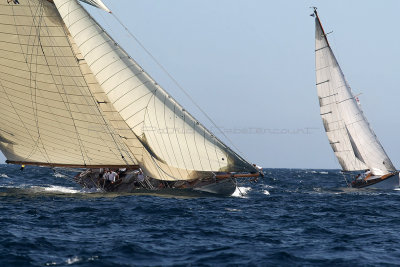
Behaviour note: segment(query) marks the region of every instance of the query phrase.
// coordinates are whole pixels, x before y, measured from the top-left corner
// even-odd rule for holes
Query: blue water
[[[120,266],[143,265],[147,266],[192,265],[222,265],[357,265],[400,264],[400,191],[355,190],[346,188],[342,174],[335,170],[266,169],[267,177],[256,184],[246,184],[241,187],[242,197],[238,192],[234,198],[165,198],[153,196],[119,195],[84,191],[67,177],[46,168],[29,167],[22,173],[17,166],[0,165],[0,266]]]

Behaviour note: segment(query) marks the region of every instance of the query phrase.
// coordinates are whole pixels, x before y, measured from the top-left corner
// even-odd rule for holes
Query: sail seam
[[[316,52],[329,47],[330,46],[324,46],[326,47],[322,47],[320,48],[315,50],[315,52]]]
[[[107,122],[103,116],[101,116],[102,120],[103,123],[101,125],[107,129],[108,133],[112,139],[121,157],[126,164],[127,165],[129,165],[128,161],[124,158],[123,152],[127,155],[134,164],[136,164],[136,161],[134,160],[129,152],[126,151],[130,149],[126,147],[124,149],[123,147],[126,146],[123,142],[119,143],[117,141],[115,137],[115,131],[112,131],[110,126]],[[63,26],[64,33],[66,34],[68,42],[70,43],[71,51],[72,49],[72,45],[68,37],[68,33],[67,33],[65,28]],[[94,105],[99,113],[101,115],[101,111],[99,105],[94,104]],[[94,97],[89,87],[87,87],[89,93],[92,97],[94,101]],[[83,77],[84,83],[85,81],[86,86],[88,86],[88,85],[85,78]],[[87,65],[86,60],[82,59],[85,63]],[[76,56],[76,55],[73,50],[72,53]]]
[[[330,79],[326,80],[322,82],[316,83],[317,86],[321,84],[329,82],[331,80],[328,80]]]
[[[127,32],[142,48],[153,60],[170,78],[178,87],[203,114],[219,131],[236,149],[237,150],[241,153],[239,149],[235,146],[231,139],[224,133],[208,115],[194,100],[190,95],[165,68],[162,64],[157,61],[156,59],[144,46],[128,29],[119,19],[114,13],[111,13],[111,14]],[[220,145],[224,147],[229,151],[235,155],[241,160],[251,166],[252,165],[245,160],[239,155],[231,149],[225,145],[217,138],[214,140]],[[205,126],[201,124],[202,127],[204,131],[211,135],[212,134]],[[193,116],[189,113],[188,113],[192,120],[196,121]],[[150,79],[152,79],[150,75],[146,73],[146,75],[150,77]],[[122,48],[122,50],[126,55],[126,53]],[[136,62],[135,63],[138,65]]]

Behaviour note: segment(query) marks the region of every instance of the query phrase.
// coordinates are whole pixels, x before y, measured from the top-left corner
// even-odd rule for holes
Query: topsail
[[[107,6],[100,0],[79,0],[81,1],[96,7],[102,9],[107,12],[111,13],[111,12]]]
[[[376,175],[383,175],[395,171],[395,168],[371,128],[354,96],[334,55],[320,21],[317,13],[315,10],[315,48],[316,80],[322,120],[331,146],[344,171],[364,170],[369,169]]]
[[[103,29],[76,0],[21,0],[19,5],[0,4],[0,98],[3,106],[0,112],[0,147],[9,161],[73,165],[139,165],[152,177],[162,180],[188,180],[210,176],[212,172],[255,172],[254,167],[224,144],[191,115],[148,75]],[[109,11],[101,1],[84,1]]]

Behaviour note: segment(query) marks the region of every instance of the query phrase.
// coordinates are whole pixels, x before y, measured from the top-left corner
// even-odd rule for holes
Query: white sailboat
[[[134,61],[91,16],[78,0],[20,0],[16,1],[1,1],[0,6],[0,79],[0,148],[10,164],[33,165],[54,167],[87,168],[86,172],[77,177],[77,181],[85,186],[99,186],[102,173],[105,169],[122,169],[124,179],[102,188],[109,191],[156,190],[161,188],[194,190],[226,195],[232,194],[236,188],[235,177],[255,177],[260,174],[258,170],[221,141],[181,106]],[[101,0],[80,0],[106,11],[111,12]],[[133,182],[139,169],[145,173],[145,180]]]
[[[399,187],[399,174],[381,145],[363,113],[359,104],[358,98],[354,96],[335,57],[328,41],[327,36],[323,28],[316,9],[314,7],[315,25],[315,49],[316,81],[322,121],[331,146],[341,166],[343,171],[363,171],[351,183],[352,187],[360,188],[364,187],[386,189],[390,189]]]

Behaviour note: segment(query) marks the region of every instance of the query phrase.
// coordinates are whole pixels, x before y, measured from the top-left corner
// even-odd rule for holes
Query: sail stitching
[[[243,154],[234,144],[230,138],[221,130],[211,118],[194,100],[190,95],[178,82],[165,68],[144,46],[122,22],[114,13],[110,13],[127,32],[142,48],[153,60],[170,78],[177,86],[190,100],[202,113],[218,130],[231,144],[239,153]],[[203,126],[204,130],[211,134],[207,129],[207,128]],[[246,162],[246,161],[239,156],[242,160]],[[226,146],[227,149],[231,149],[230,148]],[[232,151],[235,155],[236,153]]]
[[[328,76],[324,78],[327,78],[332,81],[333,77],[332,68],[334,67],[328,59],[327,56],[331,51],[331,49],[325,49],[317,53],[321,53],[323,55],[322,59],[325,65],[321,65],[324,67],[316,67],[317,74],[319,70],[320,71],[325,70]],[[345,128],[343,120],[339,116],[337,121],[330,123],[337,123],[342,126],[336,129],[331,129],[332,134],[337,132],[344,131],[340,129]],[[334,99],[338,98],[338,93],[337,88],[335,89],[331,87],[331,83],[327,83],[328,88],[329,92],[327,93],[330,95],[334,95]],[[337,117],[333,114],[338,114],[339,110],[337,108],[336,104],[332,103],[328,104],[331,108],[330,115]],[[352,151],[348,144],[341,142],[340,150],[344,152],[345,151]],[[347,160],[345,161],[340,159],[338,155],[338,161],[346,171],[348,167],[345,162],[350,162]],[[354,160],[354,166],[357,166],[356,158],[352,157]],[[348,159],[348,154],[344,154],[345,158]],[[319,23],[319,19],[316,19],[317,26]],[[329,47],[329,44],[327,43],[323,46]],[[322,39],[326,42],[326,37]],[[335,144],[331,147],[334,148]],[[334,151],[336,153],[342,153]]]
[[[41,122],[40,125],[41,130],[42,128],[41,134],[46,143],[45,149],[46,147],[46,152],[48,152],[48,150],[52,150],[52,148],[56,148],[57,142],[59,142],[58,146],[59,145],[60,147],[60,144],[64,144],[66,142],[59,141],[55,139],[49,137],[49,136],[46,137],[42,134],[45,132],[50,133],[53,131],[42,131],[49,126],[51,126],[51,121],[46,119],[55,119],[56,124],[57,122],[58,117],[55,116],[60,115],[64,114],[61,112],[57,112],[53,114],[49,113],[43,113],[39,110],[43,110],[46,112],[50,111],[51,113],[50,106],[52,106],[53,109],[54,107],[56,102],[53,101],[56,99],[51,99],[53,94],[50,94],[50,98],[48,97],[41,98],[40,95],[48,96],[47,95],[47,94],[42,91],[41,88],[47,88],[51,87],[44,84],[38,84],[39,80],[40,80],[42,79],[40,78],[45,76],[40,76],[36,74],[39,73],[36,68],[37,67],[39,67],[38,60],[43,60],[43,56],[40,56],[40,53],[36,53],[37,48],[39,51],[40,49],[36,41],[34,45],[32,45],[33,41],[31,40],[30,39],[29,44],[23,44],[28,41],[26,40],[29,38],[31,39],[36,35],[32,34],[26,34],[23,36],[22,34],[21,37],[23,41],[18,45],[22,45],[25,51],[27,51],[27,53],[22,52],[18,53],[14,52],[17,50],[13,49],[4,49],[7,50],[14,50],[13,52],[16,54],[10,54],[16,57],[13,58],[17,59],[14,61],[19,61],[24,57],[26,58],[25,54],[28,54],[28,58],[31,58],[30,62],[28,62],[32,66],[31,71],[32,76],[31,79],[29,79],[30,72],[22,71],[15,71],[15,69],[9,68],[7,69],[7,66],[2,68],[1,70],[2,70],[6,69],[7,71],[1,71],[1,73],[5,73],[4,74],[2,78],[3,81],[3,77],[14,77],[11,79],[14,80],[2,85],[7,88],[6,84],[7,84],[11,91],[10,91],[6,88],[4,94],[10,92],[15,97],[9,96],[11,97],[10,101],[17,102],[18,104],[21,103],[23,104],[28,103],[32,111],[32,104],[29,103],[31,103],[36,102],[34,108],[37,107],[37,112],[35,111],[30,113],[28,112],[26,112],[26,105],[19,105],[14,107],[16,107],[16,111],[15,109],[13,113],[12,111],[12,107],[10,103],[8,100],[9,103],[5,102],[5,99],[7,99],[7,97],[3,97],[1,102],[5,104],[4,105],[2,111],[2,121],[7,124],[8,119],[7,121],[9,115],[13,118],[15,118],[17,115],[22,116],[23,123],[25,124],[28,129],[37,130],[37,128],[35,125],[35,118],[32,116],[34,112],[36,113],[38,112],[39,114],[40,115],[36,118]],[[27,148],[31,148],[32,141],[26,140],[26,136],[28,135],[18,135],[20,136],[15,136],[19,138],[18,140],[20,140],[20,137],[24,136],[25,139],[18,143],[24,143],[26,148],[18,147],[18,151],[17,149],[16,152],[21,153],[20,151],[23,151],[21,152],[26,153]],[[26,14],[29,14],[29,9],[30,7],[26,5],[25,6],[22,4],[23,5],[16,7],[23,12],[26,12]],[[31,100],[31,96],[29,92],[29,86],[25,87],[28,90],[21,90],[22,87],[20,87],[25,85],[26,84],[32,84],[32,88],[31,89],[32,91],[33,101]],[[42,40],[42,47],[45,49],[43,50],[47,50],[48,45],[48,38],[46,38],[44,39],[46,40]],[[32,28],[32,25],[37,25],[37,22],[29,24],[30,25],[26,27],[21,29],[27,32],[29,32],[29,28]],[[21,124],[13,122],[8,122],[8,123],[10,126],[10,128],[14,126],[15,124],[17,127],[24,127],[19,125],[21,125]],[[33,9],[31,13],[33,12],[35,17],[35,21],[36,21],[40,18],[39,17]],[[3,48],[6,47],[11,48],[9,47],[13,47],[11,45],[7,45],[3,42],[0,43],[4,44]],[[44,127],[42,126],[45,124],[41,123],[44,121],[48,123],[46,127]],[[20,76],[19,79],[13,74],[21,74],[21,78]],[[36,156],[35,161],[41,159],[37,159],[38,152],[34,156],[35,158]],[[12,25],[27,24],[25,23],[15,23]],[[47,102],[48,103],[51,105],[47,105],[49,107],[47,110],[45,106]],[[27,65],[27,59],[21,62]],[[54,143],[48,143],[46,142],[51,140],[55,141],[54,142]],[[32,21],[32,17],[30,16],[26,16],[27,18],[29,17],[30,21]],[[12,11],[10,6],[8,9],[9,9],[10,15]],[[20,86],[16,85],[16,83],[14,82],[13,81],[17,81],[16,82],[21,85]],[[57,27],[46,27],[49,28],[55,29]],[[17,63],[15,66],[20,66],[22,65]],[[97,132],[100,130],[97,128],[95,128],[96,132]],[[35,7],[39,6],[36,4],[37,2],[35,1]],[[63,132],[64,131],[60,131],[60,137]],[[83,109],[85,112],[86,113],[88,109]],[[80,119],[84,118],[83,116],[79,116]],[[49,128],[54,129],[55,129],[53,124],[53,127],[49,127]],[[10,66],[15,65],[10,62]],[[86,123],[84,124],[81,123],[80,125],[87,125]],[[53,157],[54,156],[54,152],[53,154],[49,157]],[[41,3],[45,4],[48,2],[41,2]],[[7,72],[9,72],[10,75],[8,76],[7,75]],[[40,36],[44,35],[48,35],[44,33]],[[28,51],[24,48],[28,47]],[[36,82],[36,86],[33,82],[34,81]],[[17,38],[17,34],[15,34],[16,39]],[[35,101],[35,97],[38,100],[36,101]],[[70,139],[66,139],[68,140],[72,140],[71,137]],[[41,16],[44,18],[47,16]],[[70,86],[68,89],[72,89]],[[42,117],[45,120],[41,120]],[[89,139],[89,141],[92,141],[92,139]],[[69,147],[69,145],[67,144],[65,145]],[[43,42],[43,41],[45,42],[45,46]],[[33,53],[29,51],[34,51]],[[33,81],[31,82],[29,82],[29,80]],[[29,96],[30,97],[25,97],[25,96]],[[48,101],[44,100],[47,99],[48,99]],[[23,129],[24,128],[20,128],[18,129]],[[50,76],[48,76],[49,78],[50,80]],[[44,153],[42,150],[42,154]],[[17,79],[14,78],[15,76]],[[9,19],[12,20],[12,18]],[[43,28],[45,28],[44,25]],[[53,31],[56,32],[56,30]],[[59,34],[56,35],[59,36]],[[3,63],[5,61],[1,62]],[[6,65],[5,64],[1,64],[4,65]],[[9,80],[11,80],[10,79],[6,79]],[[66,92],[67,94],[69,93],[67,92]],[[57,100],[59,99],[57,98],[56,98]],[[53,110],[56,111],[56,109]],[[57,149],[60,150],[60,149],[61,148]],[[33,4],[32,2],[31,5]],[[14,46],[17,47],[19,46]],[[61,47],[60,50],[62,49]],[[56,57],[51,57],[54,58]],[[46,64],[49,65],[51,64]],[[17,68],[20,69],[22,68]],[[58,75],[57,78],[59,77]],[[65,101],[65,96],[64,99]],[[10,107],[5,107],[8,106]],[[55,136],[57,135],[52,135]],[[10,85],[11,83],[11,87]],[[35,93],[36,91],[36,95]]]
[[[37,29],[38,27],[35,23],[34,19],[32,24],[29,28],[30,33],[27,43],[31,43],[31,37],[34,37],[33,44],[31,47],[32,51],[30,58],[30,62],[28,64],[28,57],[25,58],[27,66],[29,73],[29,87],[30,95],[32,103],[32,109],[35,120],[37,136],[36,140],[30,154],[27,157],[28,160],[36,151],[41,140],[40,131],[38,128],[37,110],[35,104],[36,98],[33,96],[36,95],[36,90],[32,90],[32,83],[32,73],[30,70],[35,66],[33,62],[35,57],[38,53],[39,46],[35,44],[37,40]],[[37,14],[40,13],[40,3],[36,8],[35,12],[33,12],[31,5],[29,3],[29,7],[32,15],[33,13]],[[48,155],[44,156],[46,161],[49,161]],[[18,39],[21,44],[19,32],[18,35]],[[36,46],[36,54],[34,54],[34,49]],[[30,34],[35,31],[36,33],[35,35]],[[44,148],[43,143],[42,144],[43,150],[46,152]],[[40,16],[38,22],[40,25]],[[27,53],[29,48],[27,45]],[[36,87],[36,80],[35,83],[34,87]],[[36,29],[36,31],[33,30]]]
[[[129,62],[135,62],[130,57],[125,57],[126,53],[119,47],[115,43],[91,18],[77,2],[71,0],[65,1],[59,0],[55,2],[67,26],[76,40],[78,46],[84,55],[90,52],[92,48],[106,40],[111,40],[95,53],[88,55],[86,59],[92,68],[93,74],[101,72],[97,78],[100,85],[106,79],[113,75],[113,80],[106,84],[102,89],[107,92],[118,83],[126,77],[137,74],[140,66],[133,65],[128,72],[124,73],[118,72],[129,64]],[[191,147],[190,151],[185,158],[187,159],[192,155],[196,155],[194,147],[197,145],[201,145],[201,164],[208,165],[204,159],[208,160],[214,170],[218,169],[217,163],[222,164],[226,154],[228,161],[226,171],[230,168],[237,170],[254,170],[246,165],[246,162],[239,157],[232,151],[223,144],[217,142],[212,134],[209,136],[207,131],[203,129],[195,119],[191,120],[190,115],[182,107],[182,111],[176,108],[176,101],[172,99],[167,100],[168,94],[160,89],[160,93],[154,90],[154,86],[151,84],[144,89],[131,94],[126,95],[125,101],[116,103],[116,110],[123,108],[130,99],[134,100],[143,94],[147,93],[149,89],[153,92],[150,99],[151,108],[147,102],[144,121],[150,126],[160,126],[164,124],[161,117],[174,119],[166,123],[170,126],[176,125],[177,121],[185,123],[191,126],[195,131],[194,140],[190,142]],[[179,149],[185,149],[185,146],[173,140],[173,132],[167,132],[162,135],[158,133],[154,136],[147,136],[154,139],[148,144],[157,148],[157,153],[170,153],[167,158],[176,160]],[[133,85],[152,79],[144,72],[144,76],[129,82],[129,86],[124,85],[122,88],[115,88],[116,92],[109,96],[111,103]],[[147,101],[147,97],[139,101],[137,105],[127,108],[123,114],[115,114],[121,116],[125,119],[132,114],[143,108]],[[184,162],[180,161],[178,166],[173,166],[173,176],[180,177],[178,173],[187,167],[187,161]],[[195,170],[207,170],[209,167],[199,167],[199,162],[197,162],[194,171],[199,175],[200,171]],[[212,150],[217,151],[216,156],[221,153],[220,159],[215,159],[211,160]],[[106,64],[117,57],[121,58],[118,64]],[[114,53],[107,56],[100,62],[99,58],[104,57],[110,50],[114,50]],[[130,126],[137,123],[137,117],[128,122]],[[148,154],[145,154],[144,163],[148,165],[149,159]],[[168,151],[158,151],[167,144]],[[95,38],[90,32],[96,32],[99,37]],[[137,129],[138,137],[142,134],[140,129]],[[157,143],[155,138],[158,138],[159,146],[153,146]],[[160,163],[160,167],[165,168],[168,166]],[[154,83],[155,88],[160,88],[156,83]],[[125,137],[133,139],[129,134]],[[181,118],[188,116],[189,120]],[[104,65],[108,65],[108,68],[104,69]],[[176,120],[172,114],[177,115]],[[85,41],[85,46],[80,45]],[[165,101],[167,101],[168,106],[165,106]],[[64,5],[66,2],[71,5]],[[79,8],[81,11],[74,11]],[[89,20],[82,20],[87,17]],[[96,64],[91,63],[97,60]],[[70,10],[74,10],[72,15]],[[144,113],[139,113],[139,117]],[[156,157],[151,160],[157,160]],[[76,33],[80,33],[79,37]],[[118,121],[122,120],[118,117]],[[188,136],[187,132],[184,136]],[[171,147],[169,143],[173,143]]]
[[[129,165],[128,161],[125,158],[120,147],[121,144],[118,144],[115,138],[115,132],[111,131],[110,127],[103,116],[99,116],[102,118],[103,122],[98,124],[103,125],[104,125],[110,136],[112,138],[115,145],[121,157],[128,167]],[[101,113],[99,106],[94,103],[95,104],[91,105],[86,97],[84,97],[85,101],[89,105],[93,108],[95,107],[97,110],[100,115]],[[84,76],[81,76],[83,79],[86,85],[87,86],[82,88],[87,88],[89,89],[88,91],[93,100],[95,99],[90,89],[88,87],[88,85]],[[68,37],[68,33],[67,33],[65,28],[63,26],[62,28],[64,32],[67,37],[67,41],[68,41],[70,45],[69,47],[72,49],[72,45]],[[131,158],[131,154],[126,151],[124,151],[132,161],[135,165],[135,161]],[[80,89],[80,91],[82,96],[84,96],[84,94]],[[103,138],[100,135],[99,138]],[[73,50],[72,53],[74,54]],[[113,151],[112,149],[109,150]]]
[[[35,142],[35,140],[28,129],[27,130],[27,131],[31,137],[34,144],[31,151],[27,156],[26,159],[30,159],[30,158],[35,152],[38,147],[39,135]],[[39,150],[43,157],[48,161],[48,159],[45,154],[46,152],[43,146],[45,153],[40,149]],[[21,41],[19,35],[17,34],[19,42],[19,46],[22,52],[23,52],[21,45]],[[12,5],[12,11],[15,16],[15,14],[14,5],[13,7]],[[35,25],[30,25],[30,30],[31,32],[34,26]],[[28,66],[29,69],[29,65],[26,57],[25,56],[26,62],[25,62]],[[24,126],[24,123],[19,116],[20,115],[16,112],[18,116],[23,124]],[[13,17],[15,24],[16,24],[16,19],[17,18]],[[8,96],[3,86],[3,89],[7,96],[8,98]],[[16,32],[18,33],[18,29],[16,25]],[[13,107],[14,106],[11,101],[9,98],[9,100]],[[30,3],[29,6],[31,9]],[[25,125],[24,127],[26,127]]]

